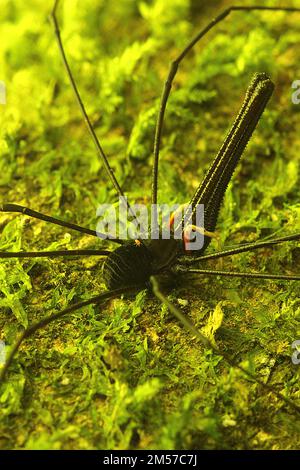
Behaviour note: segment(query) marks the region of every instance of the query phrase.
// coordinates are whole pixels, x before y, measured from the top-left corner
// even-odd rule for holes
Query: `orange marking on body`
[[[187,245],[189,242],[190,241],[188,233],[189,235],[190,233],[190,229],[188,228],[184,230],[183,238],[184,250],[184,251],[188,252],[191,250],[187,250]]]
[[[169,221],[169,227],[172,227],[174,224],[175,216],[180,212],[182,212],[182,208],[183,209],[189,204],[187,203],[183,203],[185,204],[181,204],[172,214]]]
[[[173,212],[170,218],[169,223],[169,227],[172,227],[174,224],[175,216],[175,212]]]

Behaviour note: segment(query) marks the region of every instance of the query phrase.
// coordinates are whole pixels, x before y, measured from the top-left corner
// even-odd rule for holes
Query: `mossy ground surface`
[[[0,448],[24,449],[165,449],[282,449],[299,448],[299,415],[259,386],[244,379],[241,373],[198,344],[147,290],[100,306],[89,306],[37,333],[23,345],[0,389]],[[210,33],[184,61],[176,79],[166,115],[160,163],[159,194],[160,202],[181,203],[189,200],[208,167],[234,117],[253,73],[262,70],[271,75],[277,87],[228,189],[218,223],[222,247],[290,233],[300,230],[299,139],[300,105],[291,104],[292,82],[300,77],[300,14],[235,13]],[[69,86],[48,18],[52,1],[32,0],[1,0],[0,79],[7,83],[7,106],[1,106],[0,153],[0,190],[2,202],[14,202],[95,229],[97,205],[117,199],[91,142]],[[115,172],[130,201],[150,203],[152,150],[155,120],[162,86],[170,61],[205,23],[231,1],[158,0],[144,1],[65,0],[59,12],[63,40],[82,95]],[[168,297],[226,352],[299,405],[300,401],[300,367],[291,363],[291,343],[300,337],[300,312],[299,283],[194,277],[175,280]],[[49,313],[104,290],[100,260],[95,258],[8,260],[0,263],[0,337],[10,346],[20,329]],[[1,251],[115,247],[99,240],[22,216],[1,213]],[[296,242],[234,257],[208,265],[216,268],[277,273],[299,273],[300,252]],[[299,6],[299,2],[285,1],[289,5]],[[274,0],[262,4],[278,5]]]

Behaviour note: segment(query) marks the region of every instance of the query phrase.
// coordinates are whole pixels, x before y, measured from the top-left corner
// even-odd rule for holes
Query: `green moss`
[[[230,368],[222,359],[203,349],[147,291],[98,306],[85,308],[39,332],[23,345],[0,389],[0,448],[53,449],[195,448],[284,449],[299,447],[299,419],[285,405],[254,383],[247,382],[238,370]],[[238,109],[253,72],[267,71],[276,83],[276,91],[252,139],[228,189],[219,220],[220,243],[227,245],[298,231],[300,227],[299,182],[300,141],[299,136],[300,106],[291,104],[292,82],[299,77],[299,14],[235,13],[209,34],[184,61],[177,76],[166,114],[160,164],[159,195],[160,202],[188,202],[208,167]],[[86,131],[63,68],[51,26],[47,21],[51,2],[11,0],[1,6],[0,78],[7,85],[7,106],[0,105],[0,195],[2,202],[15,202],[88,227],[95,227],[97,204],[117,200]],[[168,66],[192,36],[223,7],[230,5],[230,1],[196,2],[187,0],[134,2],[127,0],[115,2],[65,0],[59,12],[62,34],[72,68],[87,107],[116,174],[131,202],[150,202],[152,152],[155,117]],[[263,282],[235,279],[207,279],[195,276],[175,281],[169,298],[226,352],[254,370],[261,378],[299,404],[299,367],[291,363],[291,342],[300,338],[299,319],[300,312],[299,285],[295,282]],[[0,269],[0,338],[12,345],[20,329],[45,315],[102,291],[101,263],[94,258],[74,259],[1,260]],[[1,214],[1,251],[114,247],[23,216]],[[293,273],[299,266],[299,248],[292,242],[274,249],[240,255],[213,265],[227,269]]]

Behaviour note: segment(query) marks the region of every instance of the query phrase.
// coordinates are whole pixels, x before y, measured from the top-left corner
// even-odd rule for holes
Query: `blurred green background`
[[[198,344],[147,291],[130,298],[114,300],[104,306],[91,306],[73,314],[70,319],[50,326],[26,342],[9,371],[8,380],[0,387],[0,447],[35,449],[223,448],[246,449],[286,449],[299,447],[299,418],[277,400]],[[300,13],[234,13],[206,36],[185,59],[179,71],[167,110],[161,152],[159,187],[159,202],[182,203],[191,197],[217,151],[239,107],[253,72],[269,72],[277,88],[227,191],[218,226],[222,246],[295,232],[300,229],[299,213],[300,105],[291,104],[292,82],[300,77]],[[0,78],[7,86],[7,105],[0,105],[0,201],[17,203],[94,229],[96,225],[96,209],[99,203],[117,201],[87,132],[65,74],[48,16],[53,2],[38,0],[1,0]],[[155,121],[163,83],[167,75],[169,63],[208,21],[232,2],[226,1],[162,0],[140,1],[62,0],[58,14],[68,58],[99,137],[120,182],[131,202],[150,202],[152,152]],[[299,367],[291,363],[291,343],[300,337],[299,283],[193,278],[176,280],[169,296],[218,346],[274,387],[299,404]],[[5,260],[0,263],[0,338],[12,345],[20,328],[79,299],[91,297],[104,289],[99,259]],[[105,243],[22,216],[3,213],[0,218],[2,251],[98,248]],[[299,267],[300,253],[295,243],[251,254],[244,254],[210,265],[218,268],[278,273],[295,273]],[[300,2],[287,0],[280,5],[300,6]],[[262,5],[279,6],[277,1],[264,1]]]

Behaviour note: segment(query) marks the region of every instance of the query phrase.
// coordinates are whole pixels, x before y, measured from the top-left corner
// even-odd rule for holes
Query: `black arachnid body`
[[[195,225],[194,214],[198,205],[203,204],[204,210],[204,240],[203,247],[197,251],[197,256],[201,256],[208,246],[216,226],[219,210],[226,190],[233,173],[242,154],[257,124],[274,89],[274,85],[266,74],[261,73],[255,75],[247,91],[244,102],[236,119],[223,144],[205,177],[199,186],[190,203],[192,210],[189,223],[185,225],[183,236],[184,241],[189,226],[196,230],[200,228]],[[171,238],[170,240],[152,240],[138,244],[130,242],[116,249],[107,259],[104,264],[103,271],[104,278],[107,288],[112,289],[149,280],[151,275],[158,274],[167,270],[175,263],[179,256],[185,255],[185,244]]]

